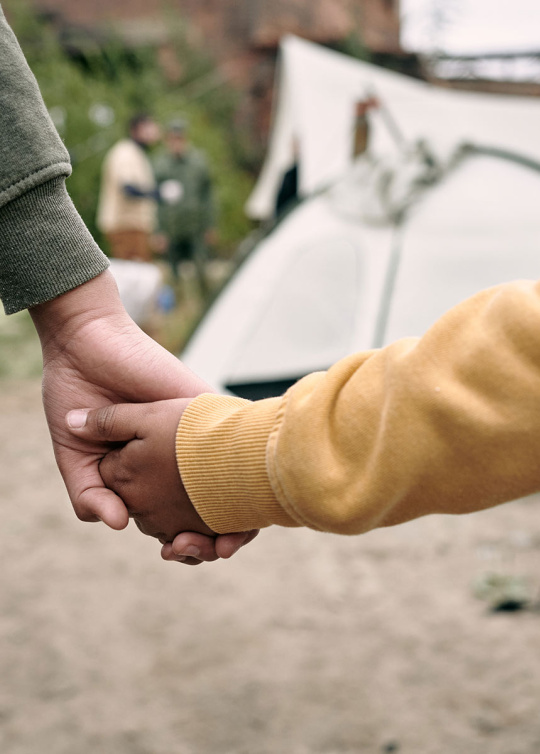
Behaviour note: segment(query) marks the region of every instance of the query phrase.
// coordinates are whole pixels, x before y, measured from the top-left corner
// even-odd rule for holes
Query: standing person
[[[160,133],[157,123],[147,114],[141,113],[134,116],[129,123],[129,137],[121,140],[110,149],[103,162],[102,179],[97,218],[97,224],[108,240],[112,258],[149,262],[152,256],[151,237],[156,225],[156,188],[151,164],[147,155],[148,149],[158,141]]]
[[[193,147],[189,142],[187,121],[175,118],[168,126],[165,137],[166,151],[157,157],[154,163],[155,176],[158,184],[160,200],[158,212],[160,229],[168,238],[168,255],[174,279],[179,280],[179,264],[186,259],[194,262],[202,295],[208,294],[208,283],[206,273],[206,265],[209,247],[215,240],[215,205],[210,174],[206,158],[202,151]]]

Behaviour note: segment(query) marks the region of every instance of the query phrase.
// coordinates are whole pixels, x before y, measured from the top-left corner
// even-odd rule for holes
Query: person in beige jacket
[[[185,537],[173,537],[188,525],[203,533],[253,530],[274,524],[285,526],[305,526],[321,531],[353,535],[434,513],[469,513],[540,491],[540,283],[526,281],[505,284],[481,292],[448,311],[422,338],[406,338],[379,350],[359,353],[343,359],[326,372],[312,374],[298,381],[283,397],[253,402],[213,394],[146,405],[124,405],[96,411],[75,411],[68,419],[74,433],[83,439],[128,443],[103,458],[100,469],[106,485],[120,494],[145,533],[158,537],[164,544],[162,557],[178,561],[196,553],[185,550]],[[157,511],[168,526],[156,529]],[[206,559],[203,539],[198,557]]]
[[[111,256],[115,258],[147,262],[151,260],[151,236],[155,229],[157,220],[157,192],[152,167],[145,151],[159,139],[159,128],[153,119],[147,114],[137,114],[131,120],[129,126],[129,138],[122,139],[110,149],[105,158],[102,169],[102,177],[96,222],[99,228],[107,238],[110,248]]]

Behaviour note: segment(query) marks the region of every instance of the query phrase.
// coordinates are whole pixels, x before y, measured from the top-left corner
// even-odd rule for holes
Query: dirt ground
[[[488,571],[527,577],[536,600],[540,584],[540,502],[534,498],[463,518],[433,517],[359,538],[342,538],[305,531],[275,530],[266,532],[231,561],[193,568],[161,562],[157,543],[142,537],[132,525],[122,534],[76,520],[54,463],[42,412],[38,382],[0,382],[0,494],[4,514],[0,532],[3,582],[0,603],[0,753],[6,754],[335,754],[386,752],[413,754],[537,754],[540,750],[540,613],[535,608],[512,613],[493,613],[473,594],[472,583]]]

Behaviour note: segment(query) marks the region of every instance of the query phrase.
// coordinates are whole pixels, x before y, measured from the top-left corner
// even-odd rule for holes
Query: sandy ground
[[[54,464],[40,404],[38,383],[0,383],[0,493],[4,514],[0,533],[2,560],[2,589],[0,605],[0,753],[5,754],[323,754],[386,752],[414,754],[531,754],[540,752],[540,612],[492,613],[473,594],[471,583],[488,570],[528,577],[536,597],[540,582],[540,511],[535,498],[463,518],[432,517],[397,528],[348,539],[302,531],[269,530],[232,561],[192,568],[161,562],[156,542],[142,537],[132,525],[122,534],[76,520]]]

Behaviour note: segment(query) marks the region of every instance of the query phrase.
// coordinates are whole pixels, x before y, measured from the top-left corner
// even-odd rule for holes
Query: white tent
[[[289,36],[282,45],[277,111],[267,161],[248,208],[253,216],[264,218],[271,214],[281,177],[292,161],[292,137],[300,144],[300,192],[307,198],[260,243],[229,282],[198,327],[182,358],[215,387],[251,397],[276,394],[309,371],[324,369],[346,354],[386,343],[398,337],[421,334],[448,308],[481,288],[511,279],[540,276],[540,102],[533,99],[464,93],[438,89]],[[371,151],[378,158],[351,164],[355,103],[367,94],[375,94],[385,106],[373,116]],[[388,111],[398,125],[406,147],[420,139],[426,140],[442,168],[433,184],[416,191],[422,171],[387,126]],[[381,177],[392,198],[405,207],[404,213],[372,212]],[[489,149],[453,160],[463,142],[471,142]]]
[[[272,215],[276,192],[283,173],[293,161],[293,138],[297,137],[300,148],[300,193],[308,196],[338,180],[350,165],[354,127],[355,103],[367,94],[375,94],[387,106],[405,139],[410,142],[420,138],[428,138],[437,151],[445,151],[461,141],[477,142],[522,152],[540,162],[540,103],[528,98],[450,91],[353,59],[293,36],[288,36],[281,42],[279,67],[277,104],[267,158],[256,188],[247,205],[247,213],[255,219],[266,219]],[[385,108],[373,116],[372,145],[376,153],[383,154],[396,149],[396,142],[385,121]]]

